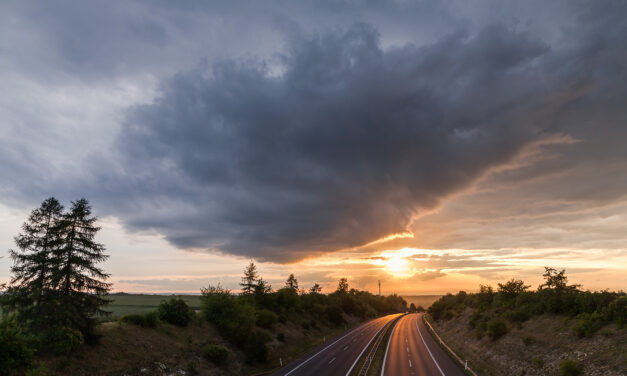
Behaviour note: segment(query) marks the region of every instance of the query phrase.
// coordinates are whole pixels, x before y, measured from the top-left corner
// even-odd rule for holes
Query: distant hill
[[[402,296],[407,302],[409,306],[412,302],[416,307],[421,306],[425,309],[427,309],[436,301],[444,295],[404,295]]]

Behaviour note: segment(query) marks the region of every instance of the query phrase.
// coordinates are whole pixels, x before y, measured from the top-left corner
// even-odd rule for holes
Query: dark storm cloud
[[[383,50],[376,30],[365,24],[356,24],[339,34],[326,33],[303,39],[292,38],[277,68],[256,60],[226,60],[207,68],[179,74],[163,85],[162,95],[155,103],[134,108],[120,137],[121,149],[128,159],[128,173],[153,201],[159,196],[173,211],[135,215],[129,212],[128,225],[142,228],[155,227],[179,247],[211,248],[230,253],[280,261],[296,260],[313,254],[362,245],[388,235],[405,231],[413,215],[437,206],[444,198],[468,186],[490,168],[512,159],[524,146],[543,137],[542,130],[529,126],[534,108],[540,105],[545,91],[533,66],[541,63],[550,49],[544,44],[502,26],[491,26],[474,35],[459,32],[423,48],[407,45]]]
[[[566,199],[587,207],[618,199],[627,189],[625,158],[627,76],[625,2],[597,2],[588,4],[527,2],[505,7],[483,2],[469,8],[458,3],[422,2],[271,2],[237,3],[114,2],[103,7],[81,3],[0,5],[0,73],[14,95],[1,98],[0,170],[4,202],[37,201],[51,193],[72,199],[86,194],[100,214],[117,216],[132,230],[155,229],[180,248],[206,249],[276,261],[291,261],[335,250],[363,245],[388,235],[409,230],[413,218],[438,207],[448,198],[463,191],[496,168],[502,168],[540,142],[559,155],[554,163],[509,170],[485,182],[514,186],[527,179],[542,177],[533,191],[527,190],[515,196],[496,196],[467,216],[511,215],[513,203],[545,213],[552,209],[537,198]],[[110,124],[120,122],[120,92],[143,89],[145,75],[161,83],[157,99],[134,96],[127,111],[120,132]],[[475,228],[444,240],[450,245],[476,237]],[[571,174],[559,181],[542,180],[566,171]],[[507,246],[499,233],[494,248]],[[538,245],[546,244],[545,238],[533,236]],[[130,90],[116,87],[130,82]]]

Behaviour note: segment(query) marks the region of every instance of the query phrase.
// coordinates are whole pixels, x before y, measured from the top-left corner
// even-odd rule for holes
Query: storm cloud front
[[[374,12],[348,17],[350,3],[322,8],[340,15],[315,27],[306,16],[308,7],[282,7],[275,1],[261,17],[268,17],[275,37],[252,49],[262,51],[216,56],[208,46],[206,53],[190,54],[184,40],[186,30],[178,20],[171,28],[142,28],[141,36],[151,40],[149,53],[159,60],[159,51],[179,42],[185,64],[178,68],[172,53],[167,54],[168,69],[151,62],[153,94],[127,105],[118,105],[102,146],[63,158],[63,148],[54,179],[19,160],[24,177],[2,182],[2,190],[17,200],[36,201],[49,190],[69,195],[88,191],[100,214],[118,217],[128,230],[155,230],[178,248],[251,257],[262,261],[291,262],[330,252],[362,246],[390,236],[421,232],[411,227],[415,220],[440,209],[446,201],[473,191],[475,186],[500,173],[492,182],[502,184],[523,174],[535,177],[584,167],[578,160],[584,152],[588,160],[623,171],[626,151],[617,140],[625,136],[627,36],[622,3],[589,4],[586,8],[564,2],[553,12],[572,16],[581,26],[566,23],[551,27],[540,18],[535,24],[525,19],[527,11],[500,18],[490,13],[488,2],[462,16],[453,2],[450,9],[431,2],[409,10],[422,20],[425,12],[442,13],[457,23],[427,36],[407,18],[397,18],[408,26],[401,39],[393,25],[402,5],[390,2],[377,17]],[[142,57],[127,51],[131,68],[105,66],[97,72],[60,65],[86,80],[95,80],[104,86],[107,77],[142,77]],[[609,200],[619,199],[627,183],[601,184]],[[523,162],[539,154],[555,156],[550,164]],[[17,165],[16,151],[3,150],[0,159]],[[5,164],[0,171],[14,177],[17,173]],[[222,16],[243,21],[226,8]],[[542,192],[556,193],[559,181]],[[599,141],[605,134],[615,141],[606,144]]]

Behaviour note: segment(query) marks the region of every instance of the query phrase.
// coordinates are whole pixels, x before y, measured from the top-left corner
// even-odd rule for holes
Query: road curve
[[[432,337],[426,328],[422,320],[422,313],[406,315],[400,319],[395,326],[389,339],[381,375],[390,376],[464,376],[464,373]]]
[[[321,375],[338,376],[345,376],[352,368],[366,347],[384,325],[398,316],[398,314],[394,314],[371,320],[349,331],[338,338],[330,340],[323,344],[274,373],[275,376],[317,376]]]

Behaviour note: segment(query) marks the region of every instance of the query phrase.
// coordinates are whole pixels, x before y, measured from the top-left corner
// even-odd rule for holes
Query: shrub
[[[197,363],[194,361],[189,361],[186,368],[186,373],[193,376],[196,375],[198,375]]]
[[[45,364],[41,363],[36,367],[34,367],[30,369],[26,372],[25,376],[44,376],[48,375],[48,370]]]
[[[158,323],[158,319],[157,312],[153,311],[145,314],[131,314],[120,317],[120,321],[136,325],[147,328],[155,328]]]
[[[590,313],[592,314],[585,313],[578,315],[579,321],[573,328],[576,335],[580,338],[586,337],[590,337],[595,332],[600,329],[604,322],[604,318],[603,315],[597,312]]]
[[[203,356],[208,360],[219,366],[225,363],[228,358],[229,353],[228,349],[221,345],[209,344],[203,348]]]
[[[186,302],[180,298],[172,298],[168,301],[162,301],[159,306],[158,311],[158,315],[160,319],[171,324],[179,326],[187,326],[190,321],[192,317],[192,313],[188,306]]]
[[[536,368],[538,369],[543,368],[544,364],[544,360],[543,359],[539,357],[536,357],[532,359],[532,365]]]
[[[262,309],[262,310],[257,312],[257,316],[256,323],[259,326],[267,329],[271,329],[276,322],[278,321],[278,317],[275,313],[271,311],[266,309]]]
[[[338,306],[336,305],[332,305],[327,307],[326,311],[327,317],[331,323],[332,323],[339,326],[345,323],[345,322],[342,309]]]
[[[310,329],[310,326],[308,322],[304,321],[303,321],[301,325],[303,329],[308,330]]]
[[[45,338],[46,347],[56,355],[68,355],[74,353],[84,342],[83,336],[80,331],[66,327],[56,327],[47,334]]]
[[[507,333],[507,327],[505,322],[501,320],[497,319],[493,319],[488,323],[487,328],[487,333],[489,337],[493,340],[497,340],[498,339]]]
[[[267,348],[266,343],[271,340],[270,336],[266,333],[262,331],[256,330],[249,334],[248,338],[243,350],[246,356],[248,362],[263,362],[267,360],[268,352]]]
[[[23,368],[28,366],[32,363],[34,355],[34,350],[28,346],[26,338],[18,327],[14,317],[5,317],[0,323],[0,374],[10,374],[15,370]]]
[[[512,311],[508,311],[506,315],[507,319],[513,322],[519,322],[521,323],[526,321],[530,319],[531,315],[526,310],[521,308],[522,309],[517,309]]]
[[[535,338],[531,336],[524,336],[523,335],[522,340],[525,346],[529,346],[535,343]]]
[[[284,333],[283,334],[282,332],[277,334],[277,340],[282,341],[280,342],[285,342],[286,340]]]
[[[566,359],[568,360],[564,360],[560,363],[559,370],[559,375],[562,376],[576,376],[581,374],[582,373],[582,369],[579,363],[575,361]]]

